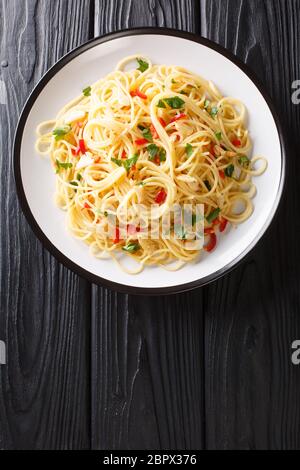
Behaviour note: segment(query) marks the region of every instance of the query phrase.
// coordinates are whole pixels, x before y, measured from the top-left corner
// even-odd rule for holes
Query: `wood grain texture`
[[[201,20],[203,34],[228,48],[250,66],[264,83],[273,98],[287,131],[290,148],[288,159],[290,170],[285,198],[277,220],[248,260],[232,273],[206,289],[205,346],[205,366],[206,440],[208,448],[225,449],[294,449],[300,448],[300,372],[290,361],[292,340],[299,338],[300,328],[299,306],[300,302],[299,278],[300,272],[300,256],[298,246],[299,222],[297,217],[300,207],[298,192],[300,173],[298,154],[299,144],[300,107],[291,103],[292,82],[300,77],[299,49],[300,45],[300,13],[298,0],[274,1],[252,0],[201,0]]]
[[[199,20],[196,14],[198,0],[121,0],[115,1],[95,0],[95,35],[111,32],[122,29],[147,26],[160,27],[168,27],[193,32],[198,32]]]
[[[203,324],[202,295],[201,291],[175,296],[156,298],[127,296],[94,286],[92,309],[92,374],[93,378],[92,391],[92,447],[102,449],[199,449],[203,447],[203,366]],[[182,0],[168,1],[120,0],[117,8],[115,2],[95,1],[95,35],[103,34],[117,29],[142,26],[167,26],[192,31],[196,30],[195,2]]]
[[[23,104],[32,88],[44,72],[61,56],[69,50],[87,39],[89,34],[89,0],[79,1],[63,0],[59,1],[5,0],[0,2],[0,19],[1,61],[7,60],[9,66],[0,68],[1,92],[0,109],[1,131],[0,136],[1,158],[0,162],[1,182],[0,202],[1,218],[0,232],[1,248],[1,275],[0,284],[1,294],[0,337],[7,344],[7,366],[0,366],[0,448],[13,449],[78,448],[88,448],[90,444],[89,423],[89,369],[90,285],[60,265],[44,250],[31,231],[18,205],[12,171],[12,146],[14,131]]]

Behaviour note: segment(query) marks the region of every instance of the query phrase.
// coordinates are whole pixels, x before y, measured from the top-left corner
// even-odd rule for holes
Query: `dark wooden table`
[[[300,80],[300,0],[2,0],[0,4],[0,113],[1,183],[0,200],[1,224],[0,228],[1,288],[0,339],[7,343],[7,364],[0,366],[0,449],[300,449],[300,368],[291,363],[291,343],[300,337],[300,205],[299,192],[300,170],[300,105],[293,105],[291,98],[293,81]],[[45,250],[33,234],[20,210],[16,195],[12,169],[12,145],[14,132],[21,109],[30,92],[45,71],[65,53],[94,36],[134,26],[166,26],[201,34],[228,48],[252,68],[267,87],[286,126],[290,147],[288,158],[290,170],[285,198],[277,221],[247,260],[230,274],[207,287],[180,295],[151,298],[124,295],[90,284],[62,266]]]

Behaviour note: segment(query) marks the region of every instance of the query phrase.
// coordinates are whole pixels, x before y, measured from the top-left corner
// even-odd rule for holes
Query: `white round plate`
[[[166,294],[192,289],[216,279],[230,270],[252,249],[270,225],[278,206],[283,190],[285,170],[285,155],[282,131],[272,104],[257,80],[245,66],[223,48],[205,39],[191,34],[165,29],[144,28],[115,33],[93,40],[69,53],[50,69],[34,89],[23,110],[16,133],[14,149],[14,164],[16,184],[21,204],[26,216],[34,231],[51,253],[68,267],[93,282],[103,284],[121,291],[139,294]],[[249,127],[255,154],[264,155],[268,160],[268,169],[262,176],[255,178],[257,194],[254,200],[255,212],[245,223],[221,236],[217,247],[212,253],[201,256],[200,260],[175,272],[168,272],[159,267],[146,267],[142,273],[132,276],[121,271],[113,260],[99,260],[92,256],[84,243],[72,237],[66,230],[66,214],[54,205],[55,176],[49,161],[38,156],[34,149],[37,125],[43,121],[53,118],[62,106],[79,94],[83,88],[111,72],[122,58],[136,53],[147,56],[155,63],[182,66],[214,82],[224,95],[237,97],[247,106],[249,114]]]

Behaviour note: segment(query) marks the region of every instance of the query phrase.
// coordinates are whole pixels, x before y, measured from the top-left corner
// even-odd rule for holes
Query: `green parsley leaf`
[[[159,150],[157,145],[155,144],[151,144],[147,146],[147,151],[149,152],[150,156],[150,160],[154,160]]]
[[[107,217],[108,216],[108,212],[106,211],[104,211],[104,216]]]
[[[58,158],[57,160],[56,158],[56,164],[57,168],[56,173],[59,173],[61,168],[64,169],[72,168],[72,163],[65,162],[67,163],[59,162]]]
[[[234,166],[235,165],[231,164],[229,165],[225,168],[225,172],[224,170],[226,176],[231,177],[232,177],[233,171],[234,173]]]
[[[91,87],[89,86],[85,88],[82,90],[82,92],[85,97],[89,97],[91,94]]]
[[[215,118],[219,111],[220,110],[216,107],[212,107],[210,114],[213,118]]]
[[[136,69],[138,70],[142,72],[142,73],[146,71],[149,68],[149,64],[147,62],[140,58],[137,58],[136,60],[138,63],[139,67]]]
[[[221,210],[222,209],[218,208],[214,210],[206,217],[206,219],[208,223],[212,223],[218,216]]]
[[[209,100],[205,100],[204,105],[204,109],[207,109],[210,103],[210,101]]]
[[[208,180],[204,180],[204,183],[206,187],[208,190],[209,192],[211,190],[211,186]]]
[[[64,136],[70,132],[72,126],[66,125],[54,129],[53,132],[52,132],[55,137],[55,139],[56,141],[61,140]]]
[[[160,99],[157,104],[157,107],[162,108],[166,108],[166,106],[163,100]]]
[[[138,186],[144,186],[146,183],[143,181],[141,181],[135,184]]]
[[[153,140],[152,134],[150,130],[150,128],[145,127],[142,131],[143,137],[149,141],[150,142],[154,141]]]
[[[129,171],[134,164],[136,163],[138,158],[138,154],[135,154],[134,156],[128,159],[124,160],[117,159],[112,157],[111,160],[112,161],[116,164],[121,167],[122,165],[127,170],[125,171]]]
[[[78,186],[78,182],[76,181],[71,181],[70,184],[74,186]]]
[[[77,175],[77,180],[80,181],[81,181],[82,177],[82,176],[79,172]]]
[[[160,148],[159,153],[159,158],[161,162],[164,161],[166,161],[166,152],[164,148]]]
[[[123,162],[122,160],[118,159],[112,157],[111,160],[113,162],[119,166],[122,166]]]
[[[136,163],[138,159],[138,154],[135,154],[134,156],[126,160],[123,160],[122,163],[124,167],[127,171],[128,172]]]
[[[173,77],[171,80],[171,81],[172,84],[176,84],[177,83]]]
[[[142,132],[145,128],[146,127],[140,124],[137,126]]]
[[[180,98],[176,96],[175,97],[167,98],[164,99],[164,100],[171,108],[176,109],[180,109],[185,103],[185,101]]]
[[[240,156],[239,160],[238,161],[240,165],[246,168],[248,168],[250,163],[249,157],[241,155],[243,156]]]
[[[188,96],[188,93],[185,91],[183,90],[178,93]]]
[[[137,251],[141,248],[140,244],[136,242],[131,242],[126,245],[126,246],[122,248],[124,252],[125,251],[131,253],[133,253]]]
[[[215,135],[218,140],[221,140],[222,138],[222,133],[220,132],[216,132]]]
[[[188,158],[192,155],[193,151],[193,148],[191,144],[187,143],[185,149],[186,154]]]

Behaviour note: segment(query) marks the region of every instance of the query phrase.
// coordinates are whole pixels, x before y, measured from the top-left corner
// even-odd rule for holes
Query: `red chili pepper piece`
[[[84,140],[82,139],[80,139],[79,142],[79,150],[84,154],[86,153],[86,149]]]
[[[126,159],[127,157],[126,151],[124,150],[123,149],[121,156],[122,159]]]
[[[204,248],[207,252],[211,252],[215,247],[217,242],[217,238],[215,234],[216,233],[212,233],[211,232],[210,237],[208,244],[204,246]]]
[[[71,149],[71,152],[73,156],[77,155],[77,150],[73,149]]]
[[[91,208],[90,204],[85,202],[84,204],[84,208],[89,209]]]
[[[114,245],[115,244],[119,243],[120,239],[120,231],[118,227],[116,227],[115,232],[115,239],[113,241]]]
[[[206,228],[204,230],[204,234],[207,235],[213,234],[215,233],[213,228],[211,227]]]
[[[221,178],[221,179],[225,179],[225,174],[223,170],[219,170],[219,174]]]
[[[154,139],[158,139],[159,136],[153,124],[151,124],[150,127],[150,131]]]
[[[130,95],[133,97],[137,96],[141,98],[142,99],[147,99],[147,95],[146,95],[143,93],[137,88],[134,90],[130,91]]]
[[[165,200],[167,196],[167,194],[164,190],[160,190],[157,194],[155,198],[155,202],[158,204],[162,204]]]
[[[144,138],[140,138],[140,139],[135,140],[136,145],[143,145],[149,142],[148,141],[148,140]]]
[[[166,127],[167,124],[164,120],[164,119],[160,117],[159,119],[158,117],[158,120],[163,127]]]
[[[176,115],[170,120],[171,123],[176,121],[180,119],[186,118],[188,116],[184,113],[180,113]]]
[[[228,220],[224,218],[221,218],[221,219],[219,227],[220,232],[224,232],[227,226],[228,222]]]
[[[239,139],[233,139],[232,142],[233,145],[237,147],[240,147],[241,145],[241,140]]]

